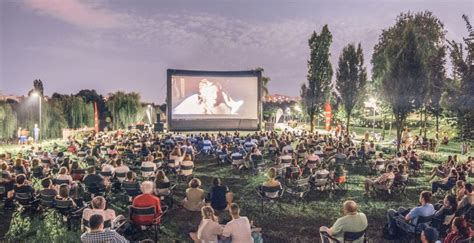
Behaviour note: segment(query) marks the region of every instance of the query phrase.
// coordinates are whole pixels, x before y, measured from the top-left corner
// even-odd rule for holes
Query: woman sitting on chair
[[[265,182],[263,183],[262,187],[272,188],[276,188],[277,187],[281,189],[282,187],[281,183],[276,179],[277,175],[277,170],[274,168],[270,168],[268,172],[268,176],[270,178]],[[270,198],[274,198],[278,197],[278,191],[276,192],[265,192],[265,196]],[[263,194],[263,190],[262,188],[262,192]]]
[[[190,236],[194,241],[195,243],[210,242],[218,242],[218,235],[222,235],[224,227],[219,224],[217,216],[216,217],[214,211],[211,206],[206,206],[201,209],[202,220],[199,225],[197,232],[190,232]]]

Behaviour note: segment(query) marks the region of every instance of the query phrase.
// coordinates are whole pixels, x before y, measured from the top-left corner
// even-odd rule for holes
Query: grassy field
[[[357,201],[361,211],[365,213],[369,219],[368,237],[370,242],[383,242],[381,236],[382,228],[386,221],[386,211],[390,208],[397,208],[401,206],[410,207],[416,205],[419,192],[430,189],[430,185],[427,181],[429,172],[432,167],[446,159],[449,151],[456,151],[454,142],[451,146],[441,147],[439,154],[423,153],[422,157],[426,164],[420,177],[411,177],[407,191],[409,197],[396,196],[387,202],[378,198],[363,196],[363,182],[365,178],[370,177],[366,168],[348,168],[349,188],[346,192],[334,193],[314,191],[308,194],[305,200],[300,202],[288,194],[271,209],[261,212],[259,199],[254,189],[266,179],[265,174],[261,173],[255,176],[248,172],[238,173],[232,172],[230,166],[218,165],[213,158],[205,158],[195,161],[196,168],[194,175],[202,181],[204,190],[211,186],[212,177],[220,177],[235,195],[235,201],[241,205],[242,213],[254,221],[256,226],[261,227],[265,242],[319,242],[318,228],[323,225],[330,226],[341,214],[341,206],[343,201],[350,199]],[[4,239],[28,242],[79,242],[80,231],[68,231],[55,214],[48,211],[34,217],[23,217],[0,210],[1,223],[0,232],[8,231]],[[175,206],[164,219],[162,229],[161,242],[191,242],[187,232],[196,230],[201,215],[197,212],[190,212]],[[126,209],[127,203],[117,199],[112,201],[110,205],[117,213],[126,215]],[[183,199],[186,185],[180,184],[175,191],[174,200],[179,201]],[[8,150],[16,148],[9,146]],[[44,146],[51,146],[51,142]]]

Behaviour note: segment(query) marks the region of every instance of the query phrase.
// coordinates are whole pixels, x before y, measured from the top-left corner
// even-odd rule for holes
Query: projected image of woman
[[[181,102],[174,110],[174,114],[217,114],[221,115],[232,114],[236,114],[244,102],[243,100],[238,101],[234,101],[222,88],[219,83],[213,82],[206,79],[202,79],[199,84],[199,93],[191,95]]]

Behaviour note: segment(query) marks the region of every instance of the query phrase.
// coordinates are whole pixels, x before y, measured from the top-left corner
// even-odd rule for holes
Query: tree
[[[14,138],[16,135],[15,130],[16,132],[17,120],[16,115],[14,111],[13,110],[11,105],[4,101],[0,101],[0,140],[9,139]]]
[[[143,110],[144,110],[140,102],[140,95],[134,92],[130,93],[126,93],[119,91],[110,96],[107,103],[108,110],[110,111],[113,124],[113,129],[117,129],[124,128],[142,119],[144,114]]]
[[[429,88],[429,99],[427,102],[427,111],[431,114],[435,116],[436,138],[437,140],[439,137],[439,118],[442,112],[441,101],[442,95],[445,89],[446,79],[446,74],[445,67],[446,61],[445,57],[446,53],[446,49],[445,46],[441,46],[437,52],[429,62],[432,71],[429,77],[431,82]],[[426,128],[424,130],[425,132],[424,136],[426,136]],[[426,120],[425,122],[424,126],[426,126]],[[424,118],[426,119],[426,113]]]
[[[468,38],[464,38],[465,47],[463,44],[453,41],[449,41],[450,55],[453,68],[453,78],[447,90],[448,102],[447,101],[448,107],[456,112],[457,119],[456,124],[459,131],[459,135],[462,140],[474,139],[474,123],[472,122],[474,119],[474,95],[474,31],[466,15],[462,15],[466,25],[467,29],[470,33]],[[464,49],[468,53],[464,54]]]
[[[373,80],[379,83],[384,98],[391,107],[394,114],[397,131],[397,149],[400,150],[401,135],[408,113],[420,108],[426,103],[428,90],[430,85],[430,74],[433,73],[433,68],[428,64],[438,53],[439,47],[443,44],[444,34],[443,24],[430,12],[427,11],[415,14],[409,13],[399,15],[396,24],[388,29],[383,31],[379,39],[379,43],[374,48],[374,53],[372,57],[373,71]]]
[[[313,132],[314,128],[314,118],[323,105],[326,101],[331,89],[331,80],[333,73],[332,67],[330,61],[330,46],[332,42],[332,35],[327,25],[324,25],[320,34],[314,32],[308,42],[310,49],[310,58],[308,62],[308,68],[307,83],[302,84],[300,93],[301,95],[303,106],[310,120],[310,132]]]
[[[360,100],[361,94],[364,94],[367,77],[366,67],[363,66],[364,62],[363,53],[360,42],[356,50],[354,44],[350,44],[344,48],[340,56],[336,76],[336,88],[339,94],[345,110],[346,120],[347,134],[349,134],[350,119],[354,107]]]

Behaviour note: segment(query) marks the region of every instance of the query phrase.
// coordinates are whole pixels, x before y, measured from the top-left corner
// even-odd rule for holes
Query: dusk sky
[[[265,70],[264,75],[271,77],[269,88],[271,94],[299,95],[300,85],[306,78],[309,52],[307,41],[313,31],[319,32],[323,24],[328,24],[333,36],[331,51],[333,68],[337,67],[337,59],[343,47],[349,43],[361,42],[364,49],[365,61],[370,74],[370,61],[373,48],[382,30],[394,24],[397,14],[406,11],[432,11],[445,25],[448,39],[460,40],[468,34],[461,16],[466,13],[474,23],[474,0],[404,0],[400,1],[368,0],[327,1],[305,0],[134,0],[0,0],[0,90],[2,94],[24,95],[31,89],[33,80],[39,78],[43,80],[46,94],[50,96],[54,92],[75,93],[82,89],[94,89],[103,94],[118,90],[139,92],[144,101],[159,103],[165,102],[166,88],[166,69],[219,70],[247,70],[262,66]]]

